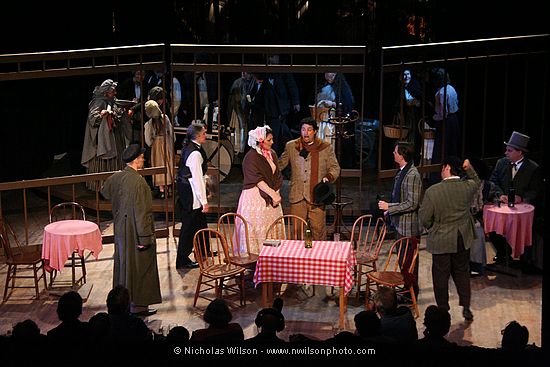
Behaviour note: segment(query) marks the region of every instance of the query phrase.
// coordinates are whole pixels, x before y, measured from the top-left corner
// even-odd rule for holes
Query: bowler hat
[[[515,148],[524,152],[528,152],[527,147],[530,137],[521,133],[514,131],[511,136],[509,140],[509,142],[504,142],[505,145]]]
[[[335,198],[334,187],[332,184],[320,181],[314,188],[313,191],[313,205],[328,205],[334,202]]]
[[[122,155],[122,159],[124,163],[129,163],[133,161],[138,157],[145,152],[145,148],[143,148],[138,144],[131,144],[123,151]]]

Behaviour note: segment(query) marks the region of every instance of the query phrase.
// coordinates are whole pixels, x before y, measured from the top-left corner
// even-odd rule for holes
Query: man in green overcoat
[[[114,230],[115,246],[114,251],[113,288],[120,284],[129,290],[131,303],[130,312],[139,316],[146,316],[154,314],[157,310],[149,309],[148,305],[162,302],[156,254],[156,243],[152,207],[152,198],[150,189],[145,180],[138,172],[144,165],[144,149],[137,144],[130,144],[122,154],[122,160],[127,164],[124,169],[114,174],[106,180],[101,192],[104,197],[111,201],[114,220]]]

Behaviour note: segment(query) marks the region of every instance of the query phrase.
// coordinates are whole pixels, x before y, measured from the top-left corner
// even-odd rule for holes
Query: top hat
[[[509,142],[504,142],[505,145],[515,148],[524,152],[528,152],[527,146],[530,138],[529,136],[522,134],[518,132],[514,131],[511,136],[509,140]]]
[[[328,205],[333,203],[335,199],[334,189],[333,185],[325,182],[321,181],[314,187],[313,192],[313,205]]]
[[[143,148],[138,144],[131,144],[123,151],[122,156],[122,158],[123,162],[128,163],[132,162],[142,154],[145,152],[145,148]]]

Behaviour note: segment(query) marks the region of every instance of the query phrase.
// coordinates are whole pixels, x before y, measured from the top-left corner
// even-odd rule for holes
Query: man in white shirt
[[[182,225],[180,231],[178,246],[178,251],[176,261],[176,268],[195,268],[199,265],[188,257],[193,249],[193,238],[196,232],[201,229],[207,228],[207,222],[206,213],[209,207],[207,199],[205,177],[207,170],[207,159],[206,154],[201,145],[206,141],[206,130],[203,124],[199,122],[193,122],[188,127],[186,140],[183,145],[177,180],[177,184],[180,204]]]

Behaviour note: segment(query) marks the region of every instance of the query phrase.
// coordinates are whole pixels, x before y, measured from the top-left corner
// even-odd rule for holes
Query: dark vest
[[[186,180],[192,176],[188,166],[187,167],[186,162],[190,154],[195,151],[199,151],[203,159],[202,168],[203,176],[207,173],[208,166],[206,153],[202,147],[197,145],[192,142],[187,142],[182,148],[181,162],[180,163],[178,173],[178,182],[188,181]]]
[[[202,170],[203,175],[207,173],[208,166],[206,153],[200,145],[199,146],[192,142],[189,142],[183,145],[181,159],[178,171],[177,180],[177,185],[180,203],[184,211],[193,211],[193,194],[191,186],[188,179],[192,177],[189,167],[186,166],[186,162],[190,154],[195,151],[199,151],[203,159]]]

